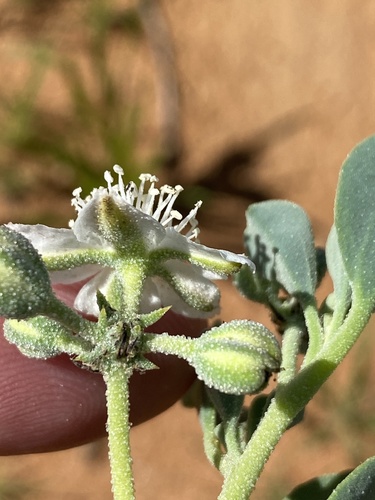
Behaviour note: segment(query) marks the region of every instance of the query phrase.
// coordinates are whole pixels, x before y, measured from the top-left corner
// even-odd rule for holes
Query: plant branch
[[[302,410],[347,354],[365,327],[371,315],[371,305],[360,297],[353,296],[353,306],[345,322],[331,341],[321,349],[320,353],[291,380],[285,384],[279,384],[276,390],[275,395],[266,413],[245,449],[243,454],[225,480],[219,500],[247,500],[252,492],[261,473],[273,450],[287,428],[296,416]]]
[[[134,500],[134,484],[132,472],[132,462],[130,452],[130,446],[129,433],[130,429],[129,416],[129,391],[128,384],[131,372],[126,366],[121,363],[113,363],[113,361],[103,375],[107,388],[106,392],[108,416],[107,421],[107,427],[109,447],[109,455],[111,470],[112,491],[114,496],[114,500]]]

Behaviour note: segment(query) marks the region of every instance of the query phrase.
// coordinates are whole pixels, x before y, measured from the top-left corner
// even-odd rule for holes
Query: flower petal
[[[49,272],[52,284],[70,284],[79,282],[87,279],[94,276],[100,272],[103,268],[102,266],[93,264],[82,265],[84,266],[75,267],[70,269],[58,271],[51,271]]]
[[[151,278],[146,278],[143,289],[141,302],[140,306],[140,310],[143,314],[151,312],[162,307],[162,303],[160,295],[158,288]]]
[[[9,223],[6,226],[13,230],[23,234],[43,256],[62,253],[80,249],[91,248],[87,245],[84,245],[78,241],[72,230],[63,228],[62,229],[54,228],[39,224],[35,225],[26,225]]]
[[[247,265],[255,271],[255,266],[253,262],[244,255],[240,255],[229,251],[210,248],[194,242],[189,242],[189,248],[191,261],[204,268],[215,273],[217,273],[222,276],[228,276],[238,271],[243,265]]]
[[[102,266],[96,264],[76,265],[82,260],[81,255],[82,251],[93,249],[90,245],[78,241],[74,233],[71,229],[61,229],[53,228],[43,225],[27,225],[10,223],[6,226],[20,233],[27,238],[43,257],[49,271],[52,283],[68,284],[78,282],[93,276],[102,270]],[[57,258],[60,259],[58,270],[54,271],[52,264]],[[68,260],[64,254],[70,254]],[[77,265],[77,267],[72,266]]]
[[[175,291],[167,282],[158,277],[154,277],[153,279],[158,289],[158,293],[160,297],[162,306],[171,306],[171,310],[176,314],[187,317],[192,318],[203,318],[201,319],[209,318],[219,313],[219,307],[210,312],[199,311],[188,305]]]
[[[98,318],[99,312],[97,301],[97,291],[99,290],[106,296],[109,285],[111,281],[112,269],[108,268],[104,268],[102,271],[84,285],[79,292],[74,302],[75,309],[85,314],[97,316]]]
[[[196,266],[183,262],[173,260],[165,263],[160,271],[160,275],[153,278],[158,288],[163,307],[171,305],[174,312],[187,316],[199,318],[205,318],[213,316],[219,312],[220,292],[216,285],[204,277],[203,271]]]
[[[189,240],[177,232],[172,228],[166,228],[166,236],[157,249],[166,249],[184,253],[186,254],[189,261],[214,274],[207,274],[212,279],[217,279],[225,277],[238,271],[242,265],[248,265],[255,271],[255,266],[253,262],[244,255],[239,255],[235,253],[224,250],[217,250]]]
[[[99,227],[97,213],[97,209],[99,201],[102,197],[100,189],[93,193],[93,198],[85,204],[83,208],[79,212],[77,218],[72,225],[72,230],[77,240],[82,243],[97,248],[108,246],[103,239]]]

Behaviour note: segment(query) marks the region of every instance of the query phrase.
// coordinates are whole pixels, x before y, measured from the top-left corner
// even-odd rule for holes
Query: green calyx
[[[116,250],[120,254],[139,256],[144,256],[146,251],[144,246],[142,234],[138,226],[137,221],[122,210],[119,205],[115,202],[111,196],[105,196],[100,201],[98,208],[98,218],[99,228],[105,240],[109,242]]]
[[[27,238],[21,234],[12,230],[5,226],[0,226],[0,315],[9,318],[16,318],[20,319],[34,316],[44,313],[49,304],[54,298],[47,269],[44,264],[40,255]]]
[[[73,335],[71,331],[66,328],[59,323],[46,317],[39,316],[26,321],[22,320],[18,321],[13,319],[7,320],[4,324],[4,333],[5,337],[10,343],[15,344],[22,353],[29,357],[43,359],[47,359],[58,355],[64,353],[72,355],[77,355],[88,350],[92,349],[92,345],[77,335]]]
[[[127,367],[131,372],[135,370],[143,372],[148,370],[157,368],[156,365],[144,357],[141,349],[144,333],[144,329],[161,319],[169,309],[169,307],[159,309],[147,314],[140,314],[126,321],[119,311],[113,309],[104,296],[98,291],[98,303],[100,308],[100,312],[97,323],[95,323],[95,347],[80,351],[74,359],[75,363],[86,368],[103,373],[107,371],[112,364],[121,364]]]

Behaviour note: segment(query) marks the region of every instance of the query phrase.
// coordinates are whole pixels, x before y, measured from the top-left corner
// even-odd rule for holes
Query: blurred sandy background
[[[164,95],[165,84],[151,35],[123,36],[114,24],[108,51],[109,68],[121,83],[128,99],[139,106],[139,127],[133,150],[139,164],[146,163],[154,150],[172,154],[171,163],[160,161],[158,173],[165,180],[190,186],[204,185],[208,196],[200,241],[241,252],[244,223],[243,209],[252,201],[269,198],[286,198],[301,204],[312,218],[317,243],[323,246],[331,224],[335,188],[340,165],[355,144],[375,131],[375,4],[369,0],[296,1],[292,2],[241,0],[173,0],[160,2],[162,16],[170,36],[165,50],[175,58],[169,61],[180,92],[178,99]],[[371,361],[374,344],[369,330],[362,342],[309,408],[303,424],[287,433],[268,465],[253,499],[274,500],[282,498],[293,486],[316,475],[351,467],[375,452],[374,413]],[[132,430],[136,488],[139,500],[214,499],[220,490],[221,476],[207,464],[202,450],[200,430],[195,412],[177,404],[166,413]],[[49,43],[82,67],[89,91],[95,92],[95,81],[91,75],[84,44],[87,39],[85,16],[89,1],[0,1],[0,93],[4,102],[26,87],[33,61],[29,53],[31,43]],[[41,160],[32,148],[20,150],[16,127],[9,132],[10,120],[3,102],[1,109],[3,137],[0,141],[1,221],[33,222],[38,219],[48,223],[65,224],[74,213],[69,207],[69,192],[82,177],[79,170],[50,155]],[[111,498],[106,443],[102,442],[76,449],[45,455],[0,458],[0,487],[4,485],[3,499],[48,500],[105,500]],[[69,92],[53,65],[47,69],[34,99],[54,124],[70,124]],[[269,323],[266,313],[243,300],[226,282],[223,288],[223,319],[251,318]],[[95,176],[111,166],[112,157],[83,134],[80,145],[97,150],[101,161],[96,166]],[[179,133],[171,141],[181,139],[183,148],[176,160],[164,116],[173,116]],[[105,2],[115,15],[137,5],[134,1]],[[359,391],[352,381],[354,374],[366,390]],[[179,105],[176,115],[168,108],[170,100]]]

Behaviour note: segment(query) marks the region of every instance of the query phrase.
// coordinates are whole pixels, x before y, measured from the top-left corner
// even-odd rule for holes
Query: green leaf
[[[267,305],[270,301],[270,295],[276,297],[281,286],[276,282],[272,282],[266,279],[262,275],[262,270],[258,267],[255,273],[247,266],[243,266],[239,272],[234,275],[233,281],[241,293],[250,300]]]
[[[262,277],[273,283],[277,281],[291,294],[301,295],[305,294],[314,295],[317,283],[316,254],[310,221],[301,207],[288,201],[276,200],[258,203],[250,206],[246,213],[247,225],[245,232],[245,245],[250,257],[257,266],[257,272],[261,273]]]
[[[370,301],[375,301],[375,135],[361,142],[351,153],[344,163],[340,174],[335,206],[335,225],[337,229],[338,241],[347,274],[352,285],[353,291],[359,292]]]
[[[335,308],[339,306],[343,307],[347,309],[349,307],[351,300],[351,289],[350,285],[341,254],[337,236],[337,232],[335,226],[332,227],[327,240],[326,251],[327,264],[330,275],[333,281],[334,288]]]
[[[371,457],[351,472],[337,487],[330,496],[328,500],[373,500],[375,497],[375,457]]]
[[[348,475],[350,471],[344,471],[336,474],[329,474],[314,478],[298,486],[289,493],[283,500],[327,500],[329,496],[337,485]]]

